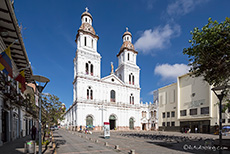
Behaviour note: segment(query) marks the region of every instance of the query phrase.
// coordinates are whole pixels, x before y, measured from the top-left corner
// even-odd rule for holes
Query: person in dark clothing
[[[32,132],[31,136],[32,140],[35,140],[36,138],[36,134],[37,130],[35,126],[33,124],[32,128]]]

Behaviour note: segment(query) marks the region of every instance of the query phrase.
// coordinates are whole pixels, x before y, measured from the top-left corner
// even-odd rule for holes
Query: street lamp
[[[41,133],[41,98],[42,92],[46,86],[47,84],[50,80],[48,78],[38,75],[34,75],[30,78],[36,82],[38,82],[38,85],[37,83],[35,84],[37,89],[38,89],[39,93],[39,154],[42,154],[42,148]],[[43,85],[40,84],[43,83]]]
[[[229,88],[230,88],[230,86],[228,85],[223,86],[215,87],[211,89],[215,94],[219,100],[219,142],[220,148],[219,153],[221,154],[222,152],[222,101],[224,97],[226,94],[226,89]]]

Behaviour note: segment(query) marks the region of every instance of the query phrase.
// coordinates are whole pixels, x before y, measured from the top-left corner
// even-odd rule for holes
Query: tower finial
[[[87,6],[85,9],[87,13],[89,9],[88,8]]]
[[[128,27],[126,27],[126,31],[128,31]]]

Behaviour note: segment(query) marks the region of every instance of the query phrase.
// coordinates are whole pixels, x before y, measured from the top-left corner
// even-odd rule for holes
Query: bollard
[[[131,149],[130,152],[130,154],[135,154],[135,150],[133,149]]]
[[[95,140],[95,143],[98,143],[98,140]]]
[[[103,145],[108,146],[108,142],[104,142],[106,143]]]
[[[115,149],[119,150],[119,145],[115,145]]]

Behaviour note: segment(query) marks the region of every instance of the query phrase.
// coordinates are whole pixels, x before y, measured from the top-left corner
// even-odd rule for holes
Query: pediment
[[[110,75],[103,78],[100,80],[102,81],[111,83],[116,84],[124,85],[123,81],[122,81],[114,74],[110,74]]]

